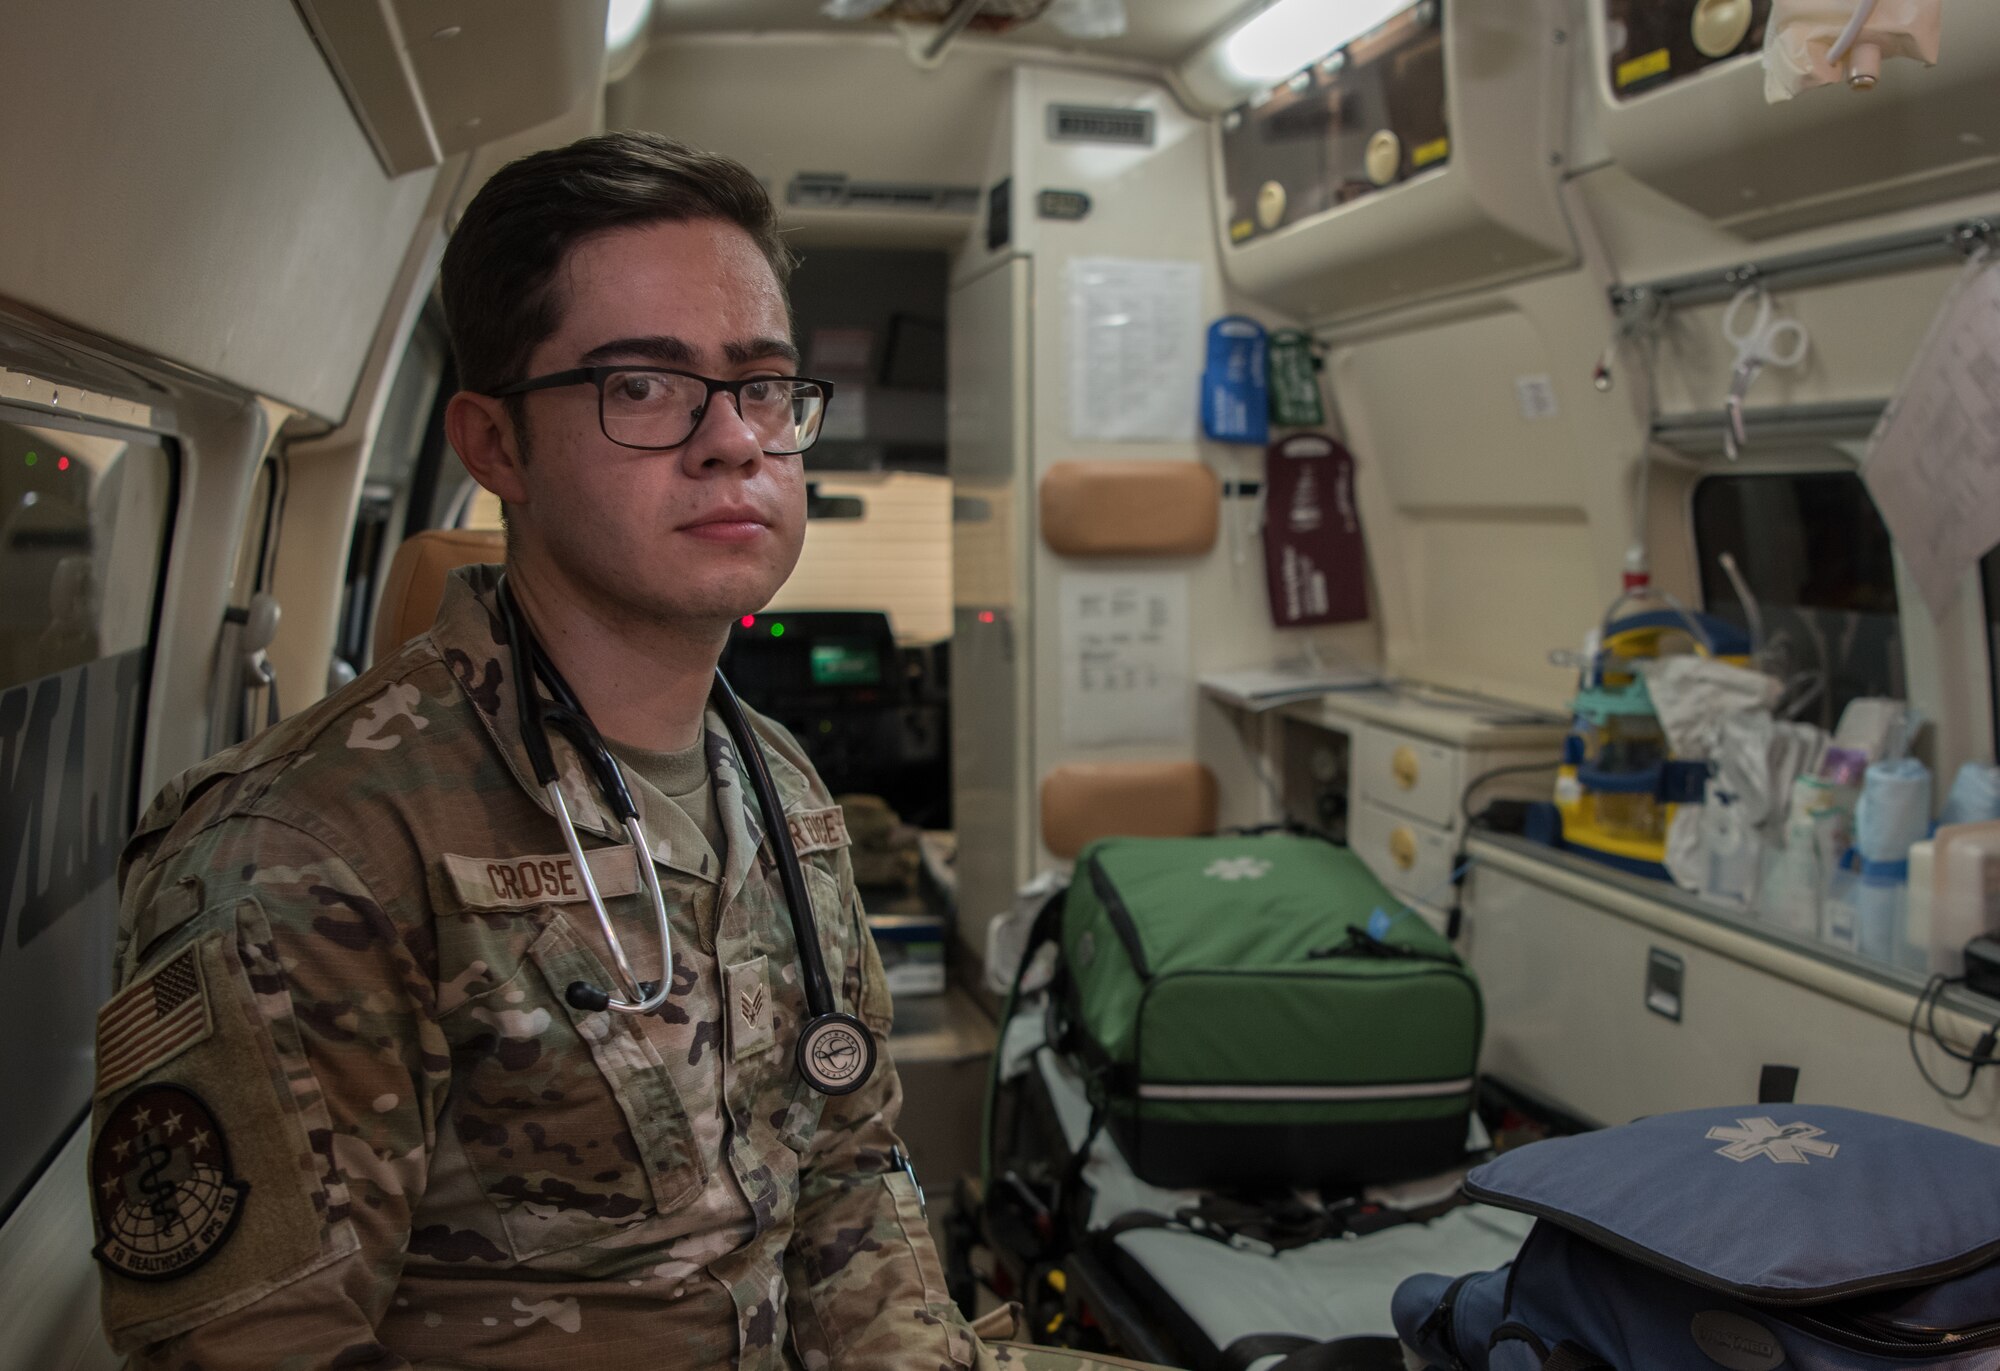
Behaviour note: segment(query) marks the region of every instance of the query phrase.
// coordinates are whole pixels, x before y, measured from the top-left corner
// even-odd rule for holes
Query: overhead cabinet
[[[1907,58],[1886,62],[1874,90],[1820,87],[1776,105],[1765,102],[1762,51],[1770,0],[1590,0],[1595,118],[1611,157],[1624,172],[1737,234],[1758,238],[2000,188],[2000,5],[1988,0],[1944,0],[1940,62],[1929,69]]]
[[[1322,323],[1568,265],[1577,255],[1559,200],[1570,39],[1551,0],[1422,0],[1216,121],[1219,224],[1225,269],[1236,287],[1273,307]]]

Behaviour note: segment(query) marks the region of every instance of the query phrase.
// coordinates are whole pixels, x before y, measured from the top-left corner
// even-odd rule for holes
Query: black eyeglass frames
[[[496,398],[589,382],[598,389],[600,426],[605,437],[618,445],[641,450],[669,450],[685,444],[695,432],[716,392],[728,393],[745,423],[759,437],[764,454],[776,456],[801,454],[816,442],[834,387],[832,382],[797,376],[754,377],[730,382],[668,368],[641,366],[593,366],[570,369],[526,380],[489,392]]]

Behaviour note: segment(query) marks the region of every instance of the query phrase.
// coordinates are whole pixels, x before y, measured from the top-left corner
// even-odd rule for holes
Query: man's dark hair
[[[745,229],[769,262],[783,288],[794,260],[778,234],[775,210],[761,182],[741,163],[653,133],[612,131],[516,160],[495,173],[468,205],[451,236],[440,267],[443,302],[461,387],[483,393],[520,380],[530,355],[560,324],[562,306],[554,278],[566,254],[582,239],[604,230],[661,222],[721,219]]]

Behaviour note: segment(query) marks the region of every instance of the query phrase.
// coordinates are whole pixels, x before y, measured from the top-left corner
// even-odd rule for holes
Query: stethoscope
[[[581,883],[630,1000],[620,998],[584,980],[573,981],[564,991],[567,1001],[579,1011],[651,1014],[666,1002],[672,985],[672,937],[665,898],[629,791],[618,766],[580,702],[534,636],[503,575],[496,595],[512,652],[522,739],[537,780],[550,800]],[[763,756],[735,694],[718,669],[709,696],[744,763],[777,858],[778,869],[799,952],[808,1017],[796,1043],[796,1065],[811,1087],[829,1096],[850,1093],[868,1081],[876,1059],[873,1036],[856,1017],[837,1011],[799,858]],[[661,951],[662,975],[657,983],[639,981],[614,929],[563,794],[547,733],[561,732],[593,775],[613,815],[621,822],[631,842],[653,909]],[[544,700],[534,685],[538,677],[552,698]]]

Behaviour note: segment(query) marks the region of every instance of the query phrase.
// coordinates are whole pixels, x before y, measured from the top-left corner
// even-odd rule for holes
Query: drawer
[[[1399,898],[1406,901],[1421,899],[1437,905],[1449,905],[1448,879],[1456,851],[1456,840],[1450,833],[1363,801],[1350,817],[1350,846],[1369,868]]]
[[[1357,798],[1447,830],[1457,827],[1462,752],[1445,744],[1369,725],[1356,731],[1353,776]]]

